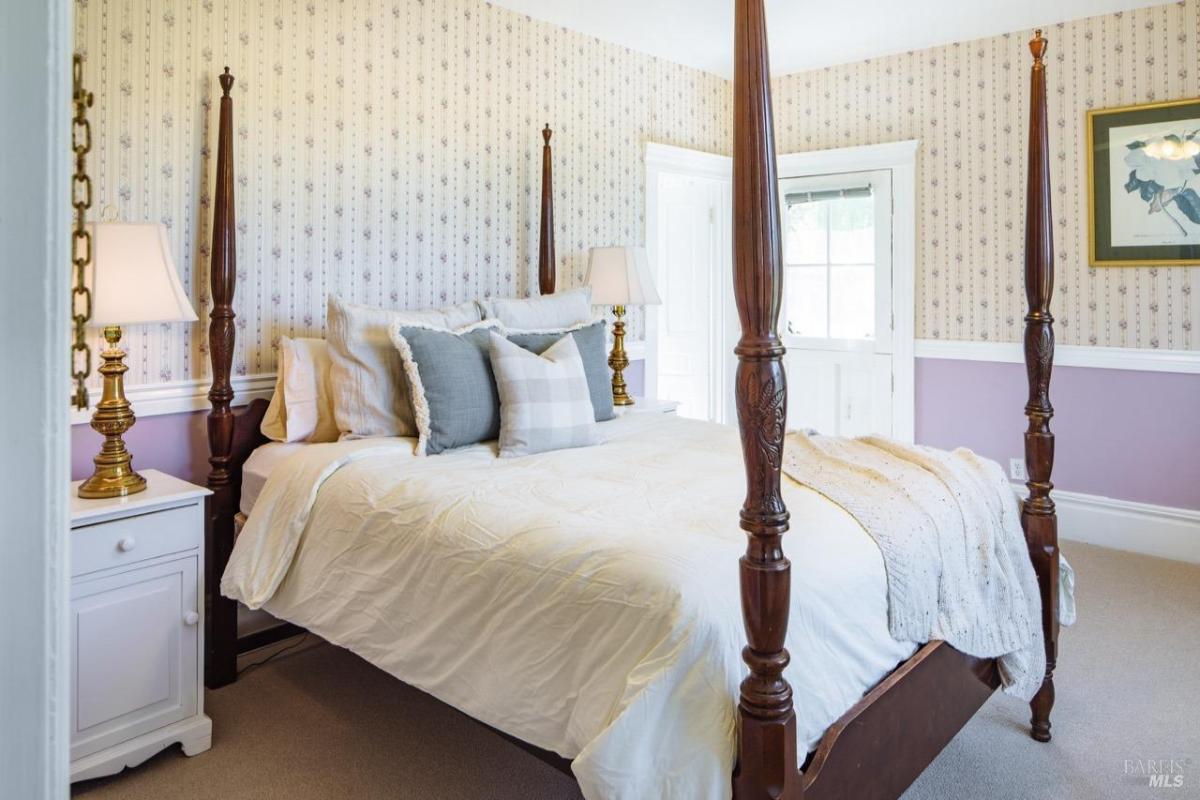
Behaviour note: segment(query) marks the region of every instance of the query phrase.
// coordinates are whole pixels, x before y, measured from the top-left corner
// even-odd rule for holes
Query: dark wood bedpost
[[[1049,718],[1054,701],[1053,674],[1057,657],[1059,564],[1059,554],[1055,505],[1050,496],[1055,439],[1049,424],[1054,412],[1049,397],[1054,350],[1053,318],[1049,310],[1054,281],[1050,165],[1047,132],[1046,82],[1044,57],[1048,44],[1039,29],[1029,46],[1033,54],[1026,233],[1025,283],[1028,306],[1024,348],[1030,394],[1025,410],[1029,425],[1024,438],[1029,493],[1021,514],[1032,562],[1040,584],[1047,665],[1044,683],[1031,703],[1033,739],[1044,742],[1051,739]]]
[[[541,205],[541,221],[539,245],[538,277],[540,295],[554,294],[556,287],[556,269],[553,204],[552,151],[550,143],[552,132],[548,123],[542,131],[544,142]]]
[[[232,464],[235,418],[232,408],[234,393],[230,382],[235,334],[233,302],[236,280],[235,215],[234,200],[232,100],[230,94],[234,79],[227,66],[219,79],[221,87],[213,233],[210,264],[210,282],[213,306],[210,313],[209,346],[212,369],[212,384],[208,397],[212,407],[207,421],[211,468],[206,485],[215,493],[210,500],[208,563],[208,634],[206,640],[206,684],[213,689],[231,683],[236,677],[236,603],[221,596],[218,583],[230,556],[234,537],[235,497]]]
[[[803,795],[797,761],[796,727],[790,686],[781,674],[790,660],[785,645],[790,599],[790,564],[782,552],[782,536],[788,529],[789,516],[781,494],[781,467],[787,391],[782,359],[785,351],[776,331],[782,292],[782,261],[779,200],[765,15],[763,0],[735,0],[733,205],[734,287],[742,334],[735,351],[739,360],[734,386],[747,480],[747,494],[741,513],[741,525],[748,535],[748,546],[740,565],[741,602],[749,644],[742,653],[750,671],[741,685],[739,706],[739,755],[734,777],[734,796],[739,800],[795,800]]]

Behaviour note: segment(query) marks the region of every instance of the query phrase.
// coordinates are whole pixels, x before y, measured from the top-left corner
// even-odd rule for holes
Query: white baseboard
[[[209,409],[210,405],[207,394],[211,386],[210,378],[162,383],[127,386],[125,392],[136,416],[140,418]],[[235,393],[234,405],[242,405],[258,398],[270,399],[274,389],[276,379],[274,373],[248,376],[235,376],[230,380]],[[71,410],[71,425],[86,423],[90,421],[98,395],[91,391],[91,406],[85,411]]]
[[[1174,508],[1081,493],[1055,490],[1052,495],[1057,508],[1060,539],[1192,563],[1200,563],[1200,510]],[[1015,485],[1019,497],[1027,496],[1025,486]]]
[[[1058,345],[1055,349],[1055,366],[1200,374],[1200,350],[1171,350],[1140,348],[1099,347],[1068,345]],[[1023,347],[1020,343],[918,339],[915,346],[915,356],[919,358],[1020,363],[1024,362]]]

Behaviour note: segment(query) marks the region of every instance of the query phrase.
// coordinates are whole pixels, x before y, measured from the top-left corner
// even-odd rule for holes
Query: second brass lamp
[[[608,363],[613,371],[612,385],[614,406],[633,406],[634,400],[628,393],[623,372],[630,364],[624,346],[625,327],[624,318],[627,306],[660,305],[661,300],[654,285],[646,252],[643,247],[601,247],[590,250],[587,282],[592,290],[592,304],[613,306],[615,320],[613,328],[613,346]]]

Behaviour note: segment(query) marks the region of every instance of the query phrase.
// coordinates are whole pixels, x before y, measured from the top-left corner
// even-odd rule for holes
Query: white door
[[[892,311],[893,250],[891,169],[782,179],[780,183],[785,274],[783,307],[780,323],[787,349],[786,364],[789,391],[788,428],[813,428],[826,435],[854,436],[875,433],[893,436]]]
[[[649,253],[663,303],[648,320],[657,328],[656,396],[680,402],[678,415],[705,420],[716,419],[720,413],[716,383],[721,379],[716,349],[721,346],[722,330],[715,322],[723,319],[720,304],[724,297],[720,281],[728,270],[727,225],[723,224],[729,212],[729,182],[722,179],[664,171],[652,176],[656,183],[653,232]]]

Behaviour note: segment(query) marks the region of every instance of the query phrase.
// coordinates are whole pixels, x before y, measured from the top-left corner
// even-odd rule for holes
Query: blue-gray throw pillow
[[[429,455],[498,438],[500,423],[499,400],[490,360],[490,338],[492,327],[483,325],[456,332],[397,324],[390,329],[391,338],[399,353],[409,386],[418,436],[417,455]]]
[[[615,417],[611,386],[612,374],[607,363],[607,345],[604,320],[598,321],[571,331],[582,359],[596,421],[606,421]],[[510,333],[507,338],[524,349],[540,355],[560,340],[566,331],[541,333]]]

